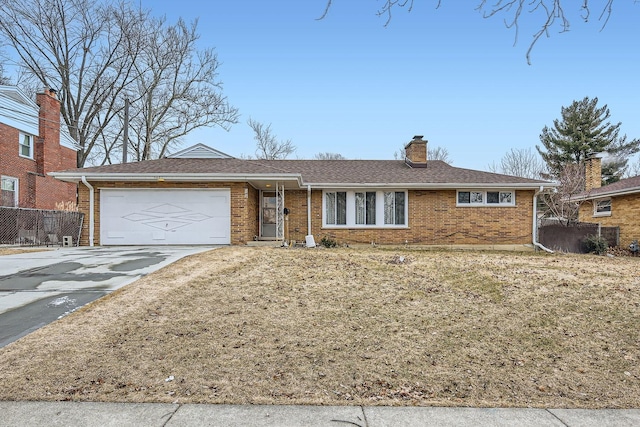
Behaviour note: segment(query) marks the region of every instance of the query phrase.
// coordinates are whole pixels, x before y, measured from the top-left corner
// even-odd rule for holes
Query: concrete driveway
[[[212,247],[100,247],[62,248],[37,252],[0,256],[0,348],[92,301],[97,299],[148,274],[189,255],[212,249]]]

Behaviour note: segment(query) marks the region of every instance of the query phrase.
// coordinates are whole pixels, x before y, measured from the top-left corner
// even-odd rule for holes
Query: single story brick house
[[[200,144],[163,159],[83,168],[52,173],[56,179],[78,183],[79,209],[86,214],[80,241],[82,245],[217,244],[243,244],[255,240],[306,241],[309,235],[317,242],[326,236],[340,243],[356,244],[483,245],[495,247],[533,247],[536,243],[535,215],[537,194],[554,183],[453,167],[442,161],[427,159],[427,141],[417,136],[406,144],[406,160],[251,160],[235,158]]]
[[[604,226],[617,226],[620,230],[620,246],[627,247],[633,240],[640,240],[640,176],[628,178],[605,186],[601,186],[601,159],[596,156],[586,160],[585,167],[585,191],[570,199],[580,203],[578,221],[583,222],[598,223]]]

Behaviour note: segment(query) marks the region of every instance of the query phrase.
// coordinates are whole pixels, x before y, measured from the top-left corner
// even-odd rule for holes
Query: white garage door
[[[175,244],[230,244],[230,189],[224,189],[125,189],[100,189],[100,245],[152,245]]]

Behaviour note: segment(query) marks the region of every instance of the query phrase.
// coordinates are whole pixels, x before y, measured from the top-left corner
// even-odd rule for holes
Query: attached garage
[[[230,189],[150,189],[100,189],[100,245],[135,245],[230,244]]]

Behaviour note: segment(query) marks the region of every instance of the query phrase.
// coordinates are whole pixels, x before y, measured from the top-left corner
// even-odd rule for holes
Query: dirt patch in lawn
[[[0,399],[259,404],[511,406],[599,408],[637,407],[640,397],[640,280],[637,275],[640,259],[552,254],[485,253],[396,249],[301,249],[228,247],[187,257],[0,350]]]

